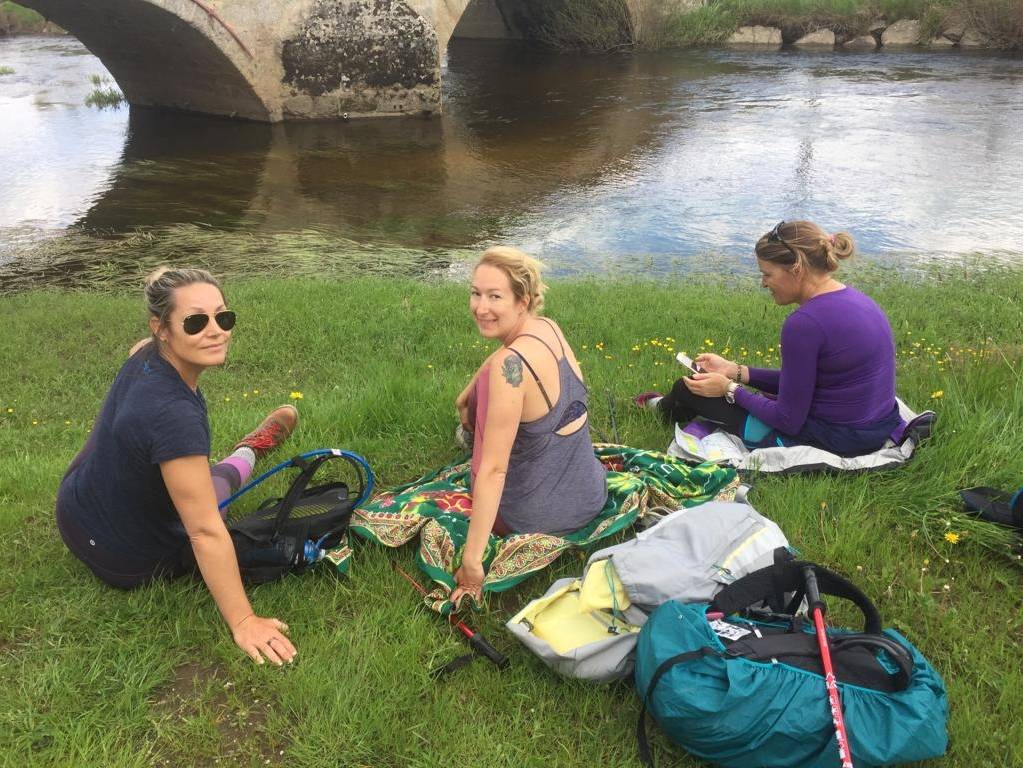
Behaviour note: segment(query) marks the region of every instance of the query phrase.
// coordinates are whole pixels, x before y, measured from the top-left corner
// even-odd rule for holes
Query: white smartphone
[[[676,357],[677,362],[687,369],[692,373],[702,373],[703,371],[695,363],[692,359],[680,351]]]

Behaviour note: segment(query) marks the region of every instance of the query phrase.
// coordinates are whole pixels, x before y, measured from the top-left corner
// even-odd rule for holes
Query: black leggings
[[[842,456],[856,456],[874,451],[883,446],[901,422],[898,407],[893,405],[891,413],[874,424],[863,427],[853,427],[827,423],[808,416],[799,433],[792,435],[775,430],[738,405],[730,404],[722,397],[704,397],[691,393],[680,378],[669,393],[658,404],[658,409],[665,418],[683,425],[698,417],[718,425],[728,432],[740,438],[750,448],[801,445],[817,447]]]
[[[748,412],[738,405],[728,403],[724,397],[705,397],[694,394],[686,386],[683,380],[678,379],[669,394],[658,403],[658,409],[666,419],[683,425],[697,417],[701,418],[719,425],[732,434],[743,438]]]

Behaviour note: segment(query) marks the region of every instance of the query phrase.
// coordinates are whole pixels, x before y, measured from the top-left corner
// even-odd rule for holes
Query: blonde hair
[[[158,319],[161,325],[166,323],[175,306],[173,292],[178,288],[197,283],[207,283],[215,287],[224,295],[220,284],[212,274],[205,270],[192,268],[179,268],[159,267],[147,276],[144,289],[145,302],[149,315]]]
[[[844,232],[829,234],[812,222],[806,221],[783,222],[760,238],[756,244],[755,249],[757,258],[785,266],[798,265],[820,272],[833,272],[839,267],[839,261],[851,257],[854,253],[854,242],[851,236]]]
[[[480,258],[476,267],[486,264],[498,268],[508,276],[516,300],[527,299],[527,309],[532,314],[540,314],[544,304],[544,293],[547,288],[541,278],[541,272],[545,267],[540,261],[515,248],[503,246],[496,246],[487,249]]]

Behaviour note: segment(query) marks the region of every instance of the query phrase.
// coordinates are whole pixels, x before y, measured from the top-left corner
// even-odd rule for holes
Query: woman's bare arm
[[[266,659],[278,664],[292,659],[297,651],[285,634],[288,626],[276,619],[256,616],[244,590],[233,543],[219,510],[206,456],[188,456],[161,463],[161,472],[170,496],[182,520],[202,576],[217,606],[240,648],[260,664]]]

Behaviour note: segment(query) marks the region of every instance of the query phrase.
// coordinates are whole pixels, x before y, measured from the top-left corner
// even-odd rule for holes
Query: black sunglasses
[[[203,331],[209,323],[211,316],[204,313],[185,316],[182,322],[184,332],[189,335],[194,335]],[[229,331],[235,326],[236,320],[236,313],[231,310],[223,310],[216,313],[212,316],[218,326],[224,331]]]
[[[799,261],[799,255],[796,251],[780,234],[780,229],[786,222],[782,220],[768,233],[767,238],[769,242],[779,242],[784,245],[789,252],[793,255],[797,262]]]

